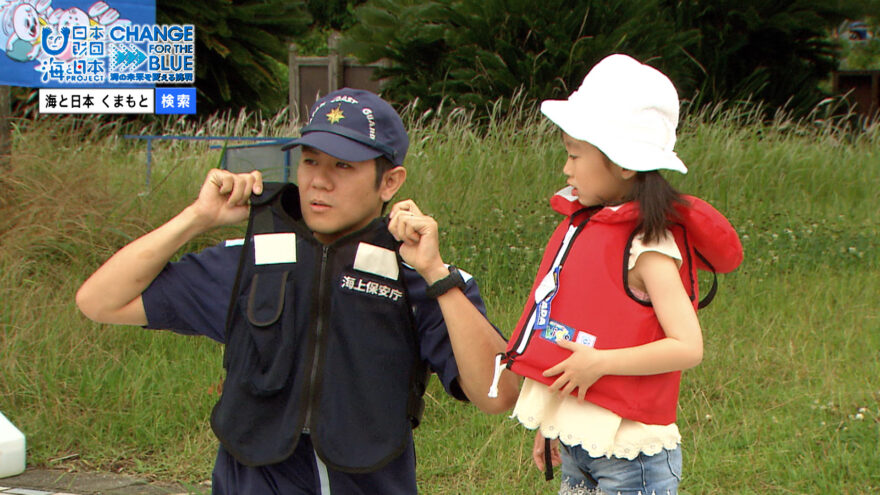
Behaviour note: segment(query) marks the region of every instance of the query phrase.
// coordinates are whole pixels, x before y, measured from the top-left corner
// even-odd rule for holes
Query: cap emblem
[[[330,111],[326,114],[327,120],[332,124],[336,124],[341,120],[345,118],[345,117],[340,107],[340,105]]]

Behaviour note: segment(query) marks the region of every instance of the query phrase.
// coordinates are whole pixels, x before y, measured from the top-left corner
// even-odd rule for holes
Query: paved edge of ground
[[[174,495],[183,494],[206,495],[210,493],[210,487],[198,484],[187,484],[160,482],[153,482],[131,476],[104,472],[87,473],[47,469],[32,468],[19,475],[0,479],[0,487],[26,489],[78,495]]]

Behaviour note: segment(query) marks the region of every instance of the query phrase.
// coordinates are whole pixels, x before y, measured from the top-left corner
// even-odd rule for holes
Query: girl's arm
[[[701,362],[703,350],[701,329],[695,311],[682,283],[675,260],[661,253],[650,251],[641,254],[630,274],[631,285],[638,287],[643,286],[648,294],[666,337],[650,343],[630,348],[600,350],[568,341],[557,342],[560,346],[574,352],[570,357],[545,371],[544,376],[559,376],[550,388],[566,396],[578,387],[578,397],[583,399],[587,389],[603,375],[652,375],[694,367]]]
[[[545,457],[546,439],[541,432],[540,429],[536,429],[532,454],[533,461],[538,469],[543,472],[546,471]],[[556,467],[562,464],[562,460],[559,450],[559,439],[558,438],[550,440],[550,457],[552,466]]]

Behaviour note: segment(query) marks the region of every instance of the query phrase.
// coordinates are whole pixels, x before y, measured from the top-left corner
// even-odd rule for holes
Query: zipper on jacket
[[[507,353],[508,365],[512,364],[512,360],[517,356],[523,353],[528,346],[534,333],[533,329],[523,328],[510,352]],[[558,266],[561,268],[564,264],[574,244],[576,239],[590,221],[590,216],[578,225],[575,230],[566,246],[560,245],[554,258],[560,258]],[[527,326],[534,321],[532,317],[538,306],[533,297],[531,297],[532,308],[530,310],[530,315],[524,324]],[[560,253],[564,246],[565,250],[560,257]],[[574,216],[578,214],[577,211],[572,217],[572,225]]]
[[[311,433],[311,417],[317,401],[317,391],[315,388],[318,371],[324,322],[326,299],[326,270],[329,252],[329,247],[325,245],[322,248],[322,254],[318,292],[318,307],[315,330],[315,343],[313,349],[312,360],[308,384],[307,407],[304,423],[304,428]]]

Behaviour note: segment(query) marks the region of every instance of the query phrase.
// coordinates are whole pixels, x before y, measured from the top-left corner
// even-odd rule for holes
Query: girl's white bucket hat
[[[541,105],[541,112],[573,138],[587,142],[598,148],[614,163],[629,170],[640,171],[668,169],[686,173],[688,169],[673,150],[676,140],[675,132],[679,116],[679,102],[677,93],[671,81],[661,72],[626,55],[614,54],[605,58],[595,65],[585,77],[580,87],[565,100],[544,100]]]

